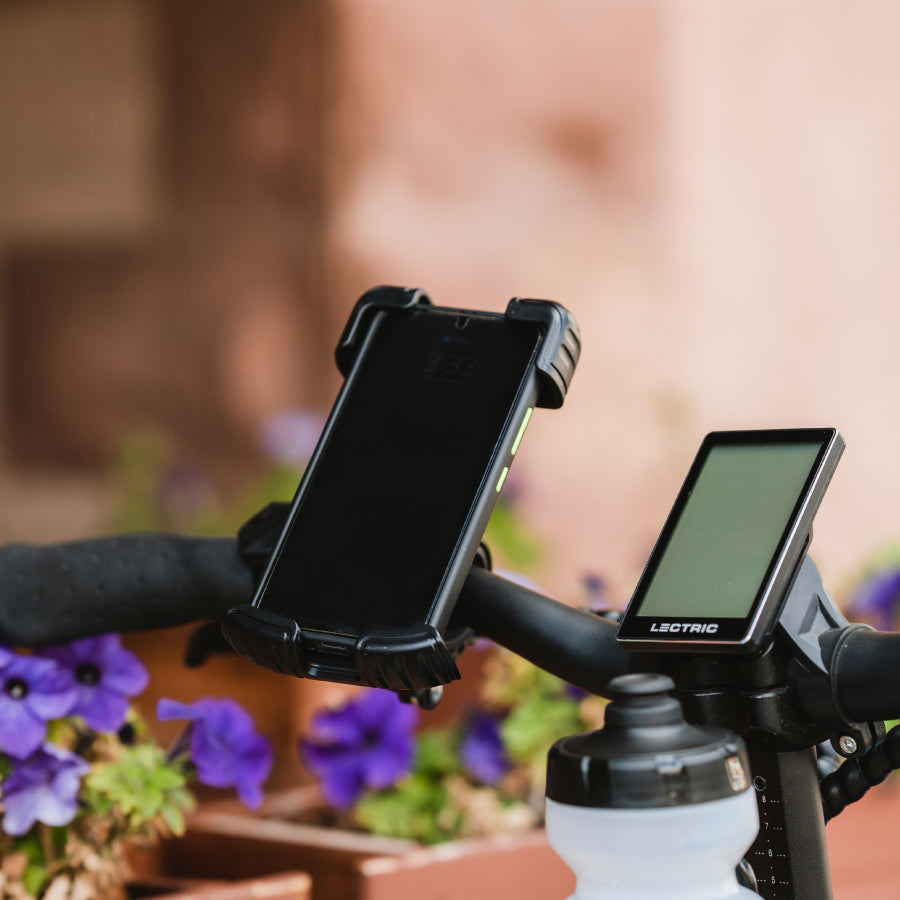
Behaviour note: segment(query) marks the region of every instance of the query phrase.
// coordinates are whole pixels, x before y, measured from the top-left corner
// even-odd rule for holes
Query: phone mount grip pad
[[[345,640],[339,635],[302,630],[292,618],[246,604],[229,609],[222,623],[224,634],[236,651],[264,667],[283,674],[343,683],[360,684],[400,691],[411,691],[438,686],[460,678],[453,651],[436,630],[427,626],[411,629],[408,634],[398,628],[385,633],[370,632],[355,642]],[[306,653],[306,648],[315,649],[314,653]]]

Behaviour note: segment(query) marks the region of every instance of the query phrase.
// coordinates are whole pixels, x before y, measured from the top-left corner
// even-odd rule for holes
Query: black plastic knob
[[[706,802],[732,796],[749,788],[749,767],[742,739],[723,729],[690,725],[685,722],[679,702],[672,694],[674,682],[666,675],[638,673],[618,677],[608,685],[612,700],[607,708],[604,729],[563,738],[551,748],[548,760],[547,796],[554,801],[586,807],[653,808]]]

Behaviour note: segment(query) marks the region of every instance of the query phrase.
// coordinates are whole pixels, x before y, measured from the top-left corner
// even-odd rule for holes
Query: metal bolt
[[[856,740],[852,737],[848,735],[840,736],[839,744],[841,752],[847,756],[851,756],[857,752],[858,746]]]
[[[437,706],[441,699],[443,694],[443,685],[438,685],[416,692],[415,697],[416,704],[423,710],[432,710]]]

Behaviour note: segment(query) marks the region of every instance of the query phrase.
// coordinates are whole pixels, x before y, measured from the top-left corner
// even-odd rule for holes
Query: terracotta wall
[[[665,339],[678,315],[672,295],[663,233],[666,192],[665,128],[666,76],[669,37],[662,9],[655,2],[498,2],[479,8],[474,28],[471,7],[442,0],[424,7],[411,0],[377,4],[344,0],[340,4],[349,83],[339,108],[339,132],[354,155],[350,174],[335,196],[333,240],[343,255],[357,262],[345,293],[352,297],[365,283],[398,281],[427,287],[440,303],[500,310],[514,294],[560,300],[575,312],[583,330],[584,352],[571,394],[563,410],[536,415],[515,465],[524,509],[547,548],[541,582],[570,601],[581,601],[584,574],[602,573],[618,598],[626,591],[657,527],[651,502],[660,500],[683,463],[676,454],[680,441],[694,441],[682,414],[683,400],[662,358],[673,349]]]
[[[215,469],[218,479],[238,479],[257,454],[259,426],[266,417],[288,405],[327,403],[335,382],[326,345],[319,338],[330,318],[324,280],[326,202],[324,189],[327,71],[331,65],[328,4],[217,2],[41,2],[6,5],[0,12],[0,34],[11,53],[0,53],[0,114],[6,123],[0,156],[0,254],[2,277],[4,439],[0,451],[11,467],[10,478],[36,467],[98,475],[128,431],[150,426],[166,431],[180,454]],[[0,530],[8,534],[17,528],[11,515]]]
[[[260,427],[273,413],[289,406],[326,406],[338,382],[331,360],[332,320],[325,276],[327,253],[325,150],[333,43],[330,4],[226,1],[42,0],[0,7],[0,336],[0,540],[58,540],[107,533],[117,498],[107,475],[123,438],[151,428],[171,447],[174,458],[201,472],[226,500],[242,490],[261,467]],[[275,782],[298,778],[294,737],[316,692],[241,661],[220,659],[199,671],[185,672],[180,663],[186,630],[130,637],[154,676],[140,704],[152,721],[157,696],[231,695],[247,704],[279,749]],[[159,729],[165,739],[177,729]]]
[[[445,302],[495,307],[517,293],[559,298],[574,310],[583,327],[584,355],[565,409],[537,417],[517,462],[525,507],[550,548],[542,581],[567,599],[578,599],[584,572],[605,575],[614,601],[625,601],[703,433],[716,428],[832,424],[843,430],[850,446],[819,517],[813,551],[830,584],[839,594],[868,558],[898,534],[900,434],[891,411],[900,365],[892,347],[897,325],[897,189],[898,113],[895,98],[897,8],[873,2],[851,14],[839,3],[651,3],[499,3],[478,11],[475,29],[470,9],[451,2],[370,4],[345,0],[340,5],[351,66],[340,122],[358,161],[333,210],[335,243],[360,265],[351,285],[397,280],[423,284]]]

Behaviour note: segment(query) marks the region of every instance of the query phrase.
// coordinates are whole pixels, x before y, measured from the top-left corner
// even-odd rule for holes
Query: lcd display
[[[618,639],[635,651],[755,652],[775,627],[779,611],[809,544],[813,519],[845,445],[835,429],[785,429],[777,430],[713,432],[705,437],[619,626]]]
[[[717,446],[710,450],[688,499],[679,516],[641,601],[640,612],[642,616],[744,618],[749,614],[760,591],[822,448],[821,442],[814,443]]]
[[[301,488],[287,533],[258,605],[294,618],[302,627],[361,634],[373,628],[410,627],[425,621],[480,490],[531,365],[540,334],[538,326],[509,324],[503,317],[448,315],[431,311],[385,316],[374,330],[361,361],[345,387],[345,400],[338,405],[316,464]]]

